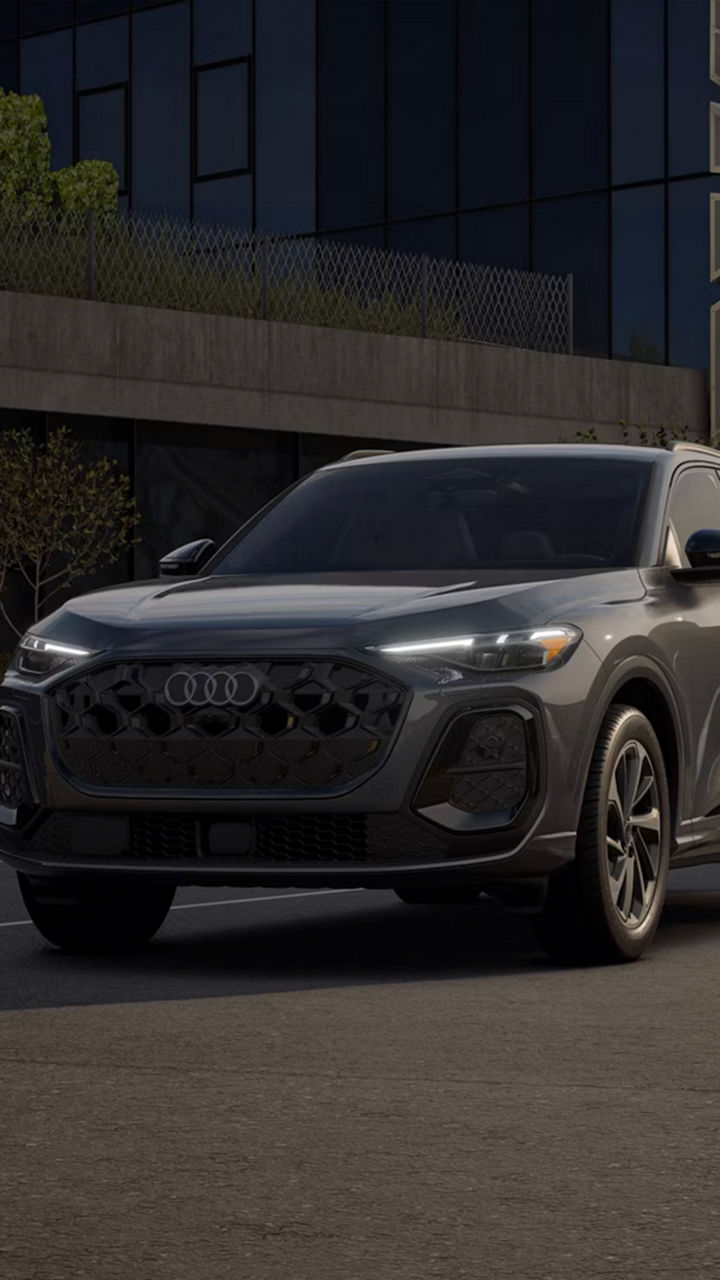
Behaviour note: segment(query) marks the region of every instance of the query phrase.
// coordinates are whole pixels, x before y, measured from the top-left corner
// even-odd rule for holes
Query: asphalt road
[[[8,1280],[300,1280],[506,1280],[646,1280],[651,1276],[715,1278],[720,1272],[720,1036],[716,1024],[720,975],[720,867],[679,876],[652,953],[639,964],[604,970],[553,970],[536,950],[527,923],[492,908],[406,908],[384,893],[287,894],[184,890],[157,943],[140,957],[97,961],[64,956],[43,945],[24,916],[11,874],[0,869],[0,1272]]]

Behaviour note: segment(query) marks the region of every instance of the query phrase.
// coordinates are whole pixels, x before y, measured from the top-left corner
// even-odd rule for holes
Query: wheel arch
[[[691,813],[687,801],[687,784],[686,771],[688,732],[684,715],[669,681],[662,670],[650,660],[638,664],[630,660],[619,665],[597,702],[591,730],[587,737],[582,777],[587,780],[595,746],[601,726],[610,708],[617,705],[632,706],[646,716],[658,737],[666,767],[671,806],[673,831],[679,833],[680,825]]]

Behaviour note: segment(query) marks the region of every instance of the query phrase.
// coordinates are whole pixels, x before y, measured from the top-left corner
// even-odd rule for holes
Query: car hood
[[[550,575],[540,570],[484,571],[480,573],[309,575],[280,578],[214,576],[192,581],[155,580],[96,592],[73,599],[33,629],[36,633],[95,649],[170,653],[246,651],[327,645],[332,648],[536,626],[555,620],[573,623],[586,608],[642,598],[644,589],[637,569],[607,571],[567,570]]]

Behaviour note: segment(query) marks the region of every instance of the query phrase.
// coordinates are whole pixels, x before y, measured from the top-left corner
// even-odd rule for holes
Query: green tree
[[[26,629],[27,618],[18,623],[8,616],[4,589],[8,574],[18,571],[32,592],[31,621],[35,621],[56,593],[80,578],[114,562],[135,541],[139,515],[130,492],[130,479],[119,470],[117,463],[107,458],[88,462],[82,455],[80,444],[64,426],[50,433],[47,444],[37,445],[28,429],[11,430],[0,437],[0,613],[18,636]]]
[[[99,159],[85,160],[76,165],[55,171],[51,170],[51,144],[48,134],[46,113],[39,95],[21,95],[0,89],[0,212],[20,218],[24,221],[37,222],[51,214],[67,210],[92,209],[99,213],[109,213],[117,210],[118,192],[118,176],[111,163]]]

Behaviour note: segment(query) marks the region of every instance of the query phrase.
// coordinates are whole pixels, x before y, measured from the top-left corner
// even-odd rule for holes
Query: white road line
[[[173,911],[204,908],[253,903],[302,898],[312,896],[320,896],[361,892],[361,889],[328,889],[316,891],[306,891],[287,894],[277,894],[247,898],[243,898],[206,902],[177,904],[170,909]],[[29,926],[33,921],[27,920],[0,922],[0,928]]]

